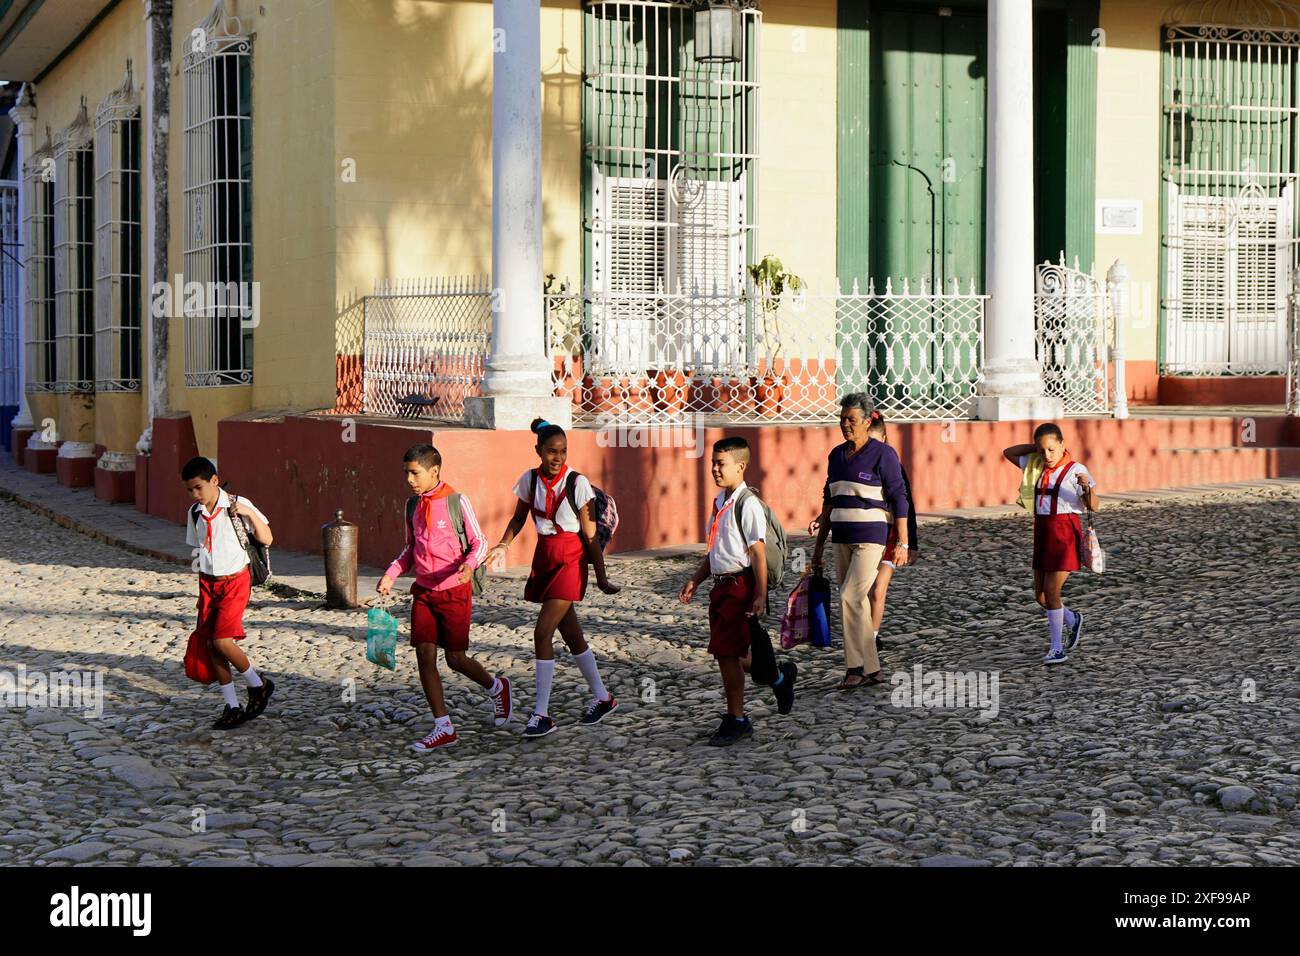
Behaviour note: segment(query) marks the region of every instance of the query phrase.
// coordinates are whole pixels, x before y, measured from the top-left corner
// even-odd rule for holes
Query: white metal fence
[[[361,412],[377,416],[462,419],[465,397],[480,395],[491,328],[492,288],[487,276],[381,282],[361,303],[363,329],[362,388]]]
[[[1093,273],[1082,271],[1076,258],[1073,267],[1067,266],[1063,254],[1058,264],[1044,263],[1037,267],[1035,305],[1037,348],[1047,394],[1062,400],[1066,413],[1072,415],[1105,414],[1110,410],[1109,353],[1112,342],[1113,317],[1106,283]]]
[[[1288,416],[1300,416],[1300,279],[1298,279],[1288,299],[1288,344],[1286,407]]]
[[[688,420],[720,424],[827,424],[837,421],[840,396],[856,390],[867,393],[888,419],[902,422],[971,419],[983,361],[984,320],[988,297],[953,283],[941,291],[888,283],[817,293],[801,292],[770,299],[751,286],[726,291],[664,290],[651,295],[580,290],[558,283],[544,295],[546,340],[556,395],[570,399],[577,426],[609,423],[666,424]],[[465,397],[480,395],[491,338],[493,291],[488,276],[384,282],[340,313],[339,410],[386,417],[463,420]],[[1048,393],[1062,400],[1069,415],[1122,414],[1123,375],[1115,338],[1117,301],[1114,283],[1062,263],[1039,266],[1035,301],[1038,352]]]
[[[943,290],[867,286],[816,294],[802,293],[770,299],[751,287],[730,290],[666,290],[647,295],[569,291],[546,296],[547,340],[554,365],[555,393],[571,398],[575,424],[620,420],[651,424],[679,421],[687,416],[729,423],[828,423],[837,421],[841,394],[866,391],[888,418],[896,420],[940,420],[970,417],[981,364],[985,296],[954,284]]]

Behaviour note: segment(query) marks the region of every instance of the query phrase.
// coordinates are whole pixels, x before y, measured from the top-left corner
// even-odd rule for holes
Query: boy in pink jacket
[[[379,593],[387,595],[398,577],[414,571],[415,581],[412,587],[411,645],[415,647],[422,686],[435,718],[435,728],[411,748],[421,754],[456,743],[458,739],[447,709],[437,665],[437,648],[442,646],[448,666],[486,689],[493,703],[495,724],[501,726],[510,719],[512,710],[509,679],[490,675],[483,665],[468,655],[472,605],[472,574],[486,556],[487,544],[468,499],[440,480],[441,456],[434,446],[422,444],[409,448],[404,457],[406,480],[414,495],[414,509],[408,503],[407,544],[376,587]],[[449,506],[454,497],[459,505],[469,549],[463,547]]]

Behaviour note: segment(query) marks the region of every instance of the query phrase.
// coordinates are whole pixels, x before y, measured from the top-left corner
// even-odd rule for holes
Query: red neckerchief
[[[544,517],[553,522],[561,499],[556,490],[562,483],[569,469],[566,462],[553,480],[548,481],[539,466],[537,470],[538,479],[545,489],[545,502]]]
[[[435,488],[421,495],[423,506],[423,516],[426,529],[430,527],[432,511],[434,501],[448,497],[456,492],[446,483],[440,481]]]
[[[1038,506],[1046,506],[1046,500],[1049,496],[1048,491],[1052,488],[1051,481],[1052,475],[1062,472],[1074,463],[1067,452],[1063,456],[1057,466],[1053,467],[1045,466],[1038,485]]]
[[[217,507],[210,518],[201,507],[199,514],[205,521],[207,526],[206,529],[204,547],[211,555],[212,547],[212,524],[222,512],[223,508]]]
[[[739,489],[732,493],[730,500],[720,509],[716,510],[711,522],[707,540],[707,550],[711,551],[722,515],[728,511],[734,506]]]

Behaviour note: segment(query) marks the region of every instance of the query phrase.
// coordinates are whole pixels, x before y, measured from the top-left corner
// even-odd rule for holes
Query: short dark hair
[[[530,426],[530,430],[537,435],[537,445],[539,448],[552,438],[558,435],[564,437],[565,431],[561,426],[553,424],[541,418],[535,418]]]
[[[746,439],[736,436],[721,439],[713,444],[713,453],[732,453],[734,458],[741,462],[747,462],[750,457],[750,449]]]
[[[412,445],[405,453],[403,459],[404,463],[416,462],[427,470],[436,467],[441,467],[442,461],[440,454],[434,446],[426,443]]]
[[[187,482],[195,478],[200,478],[205,481],[211,481],[217,473],[216,468],[212,461],[205,457],[200,456],[189,459],[181,470],[181,480]]]
[[[1040,424],[1034,431],[1034,442],[1037,443],[1043,438],[1049,436],[1054,436],[1059,441],[1064,442],[1064,437],[1061,428],[1054,422]]]

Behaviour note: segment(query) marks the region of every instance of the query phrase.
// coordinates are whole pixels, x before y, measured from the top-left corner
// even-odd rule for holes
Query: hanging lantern
[[[740,0],[702,0],[696,4],[694,15],[695,59],[700,62],[727,63],[737,63],[742,60],[744,31]]]

